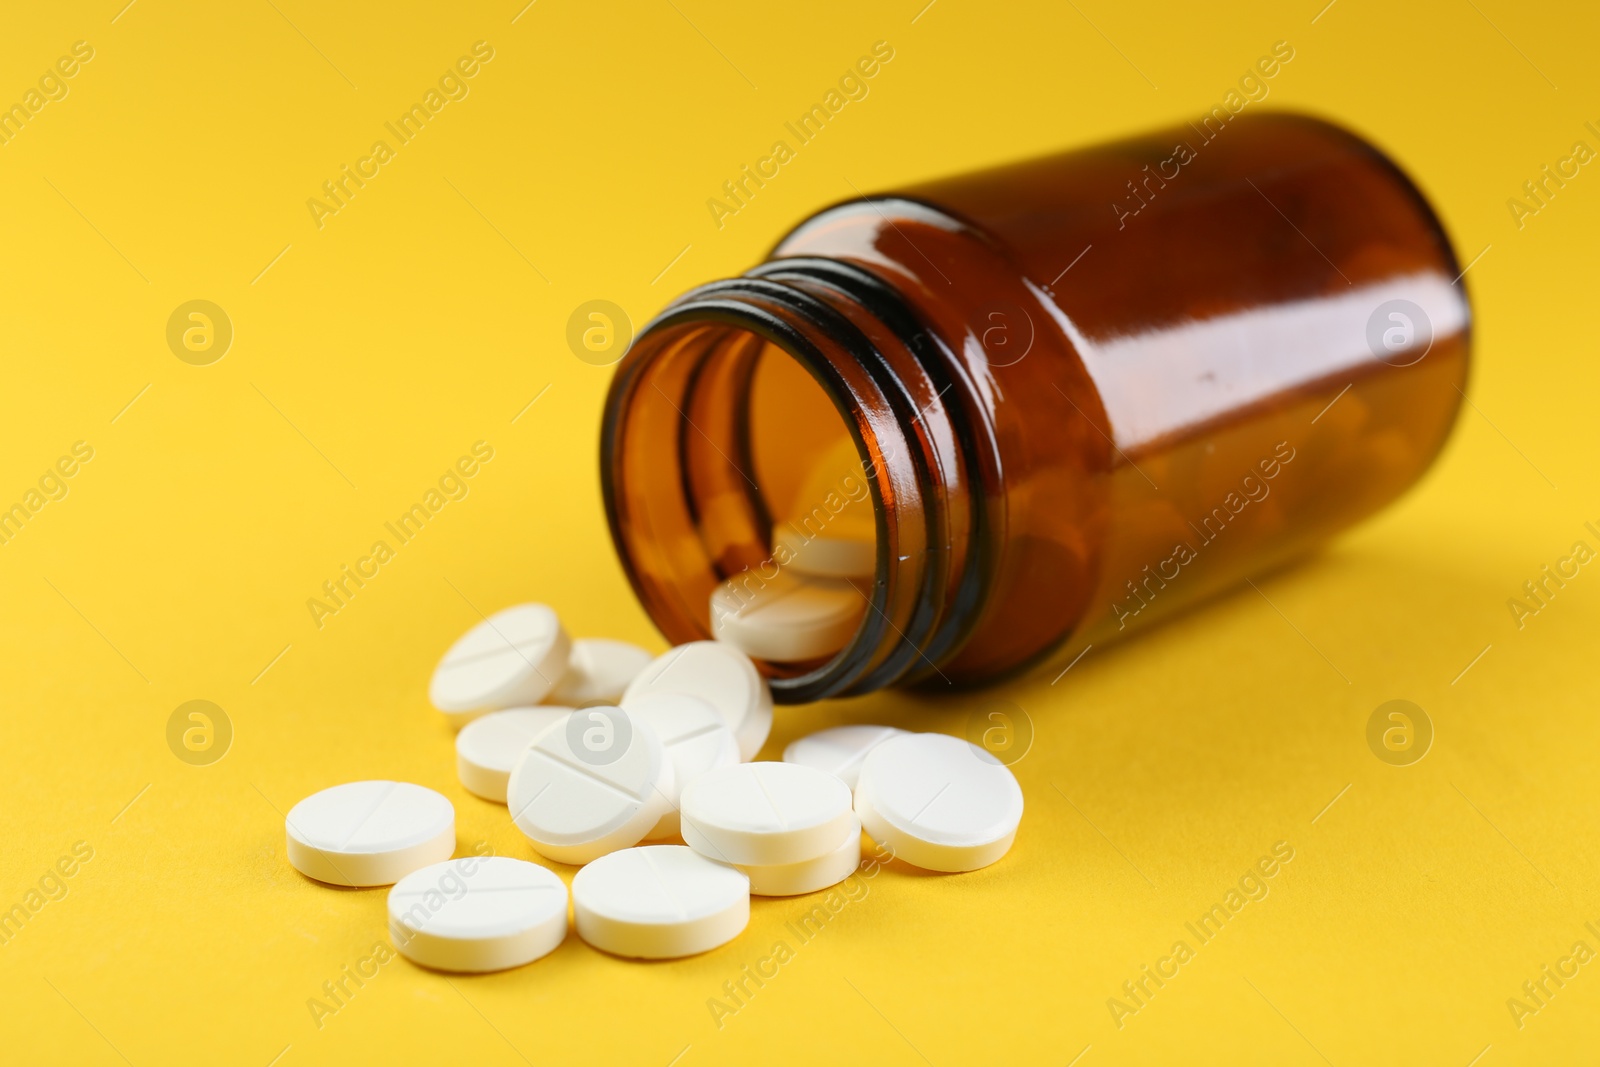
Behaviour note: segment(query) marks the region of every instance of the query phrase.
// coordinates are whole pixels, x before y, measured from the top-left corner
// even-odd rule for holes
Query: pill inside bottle
[[[760,345],[750,355],[743,436],[748,460],[739,469],[740,482],[707,501],[708,524],[703,529],[728,576],[710,592],[706,606],[712,638],[734,645],[754,659],[795,669],[829,660],[850,642],[870,604],[877,549],[875,516],[864,463],[845,422],[827,395],[801,366],[774,345]]]

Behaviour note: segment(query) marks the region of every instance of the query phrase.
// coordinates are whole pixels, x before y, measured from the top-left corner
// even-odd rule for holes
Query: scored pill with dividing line
[[[708,771],[739,764],[740,756],[737,741],[718,712],[706,701],[686,694],[648,693],[630,699],[625,709],[637,720],[646,723],[661,740],[674,767],[675,786],[671,796],[673,806],[646,836],[647,841],[675,838],[680,832],[680,819],[677,805],[682,787]]]
[[[559,877],[545,867],[508,857],[467,857],[422,868],[405,877],[390,890],[387,902],[390,937],[400,953],[418,964],[444,971],[479,973],[519,966],[545,956],[563,942],[567,931],[568,890]]]
[[[963,739],[936,733],[905,734],[885,741],[870,752],[863,763],[855,793],[855,809],[866,832],[900,859],[924,869],[953,873],[979,869],[1000,859],[1011,847],[1023,810],[1023,794],[1012,772],[987,751]]]
[[[648,725],[631,717],[622,708],[601,706],[577,710],[543,733],[521,756],[508,781],[507,801],[513,821],[540,854],[556,862],[585,864],[607,853],[637,844],[671,808],[676,774],[660,740]]]
[[[683,838],[690,847],[715,860],[738,865],[767,865],[795,863],[816,858],[836,850],[854,820],[849,789],[830,773],[795,764],[760,761],[706,772],[683,789],[680,806]]]
[[[436,668],[430,686],[430,700],[458,726],[487,711],[539,703],[553,689],[566,670],[572,644],[554,611],[542,604],[523,604],[497,612],[473,627],[448,650]]]
[[[677,646],[653,660],[629,685],[621,701],[625,707],[636,698],[649,693],[677,693],[698,697],[708,702],[721,714],[738,741],[741,759],[753,759],[767,739],[773,720],[773,701],[770,688],[748,655],[731,645],[717,641],[698,641]]]
[[[650,959],[676,958],[706,951],[735,938],[748,925],[750,888],[748,877],[735,868],[710,860],[681,845],[654,845],[620,850],[587,865],[573,877],[572,891],[576,924],[580,937],[594,947],[619,956]]]
[[[455,811],[449,800],[437,792],[411,783],[387,781],[358,781],[330,787],[299,801],[285,819],[288,857],[292,866],[309,877],[332,885],[371,886],[391,884],[419,868],[448,859],[455,848]]]

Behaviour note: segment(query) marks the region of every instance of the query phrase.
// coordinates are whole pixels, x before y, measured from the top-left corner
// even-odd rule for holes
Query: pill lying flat
[[[683,694],[647,693],[633,698],[625,707],[629,714],[649,725],[663,743],[674,769],[675,786],[671,798],[673,806],[646,836],[647,841],[676,837],[679,832],[678,800],[682,787],[709,770],[739,764],[740,757],[737,741],[718,712],[705,700]]]
[[[415,870],[448,859],[455,848],[454,808],[447,799],[433,790],[410,783],[375,780],[340,784],[308,796],[292,807],[285,820],[289,863],[306,876],[332,885],[371,886],[391,884]]]
[[[700,697],[715,707],[733,731],[738,742],[742,759],[749,760],[761,749],[771,729],[773,706],[770,689],[747,655],[730,645],[716,641],[700,641],[678,646],[658,657],[630,684],[623,698],[623,704],[648,693],[677,693]]]
[[[855,808],[867,833],[902,860],[925,869],[948,872],[968,871],[987,866],[1002,857],[1012,844],[1024,808],[1021,789],[1010,770],[984,749],[960,738],[931,733],[907,734],[883,742],[866,755],[855,792]]]
[[[753,895],[770,896],[789,896],[815,892],[841,882],[856,869],[860,861],[861,826],[858,819],[852,818],[850,827],[844,840],[831,851],[819,857],[794,863],[762,866],[736,865],[750,880],[750,891]]]
[[[566,668],[571,643],[553,610],[541,604],[525,604],[499,611],[472,628],[450,647],[436,668],[430,686],[430,698],[435,707],[462,722],[486,711],[539,703],[550,691]]]
[[[680,802],[682,836],[687,844],[708,857],[727,863],[746,865],[788,864],[816,858],[835,850],[853,822],[850,790],[832,774],[796,764],[760,762],[713,770],[699,776],[682,791]]]
[[[543,957],[563,942],[567,930],[568,890],[560,878],[544,867],[511,858],[470,856],[411,872],[391,889],[387,902],[390,938],[401,954],[424,966],[452,972],[488,972],[519,966]]]
[[[906,731],[886,726],[859,724],[829,728],[795,740],[786,747],[783,754],[783,762],[810,766],[833,774],[853,790],[856,785],[861,765],[870,751],[883,742]]]
[[[854,439],[847,436],[838,439],[816,457],[794,499],[782,505],[784,520],[773,529],[773,557],[779,566],[794,573],[826,578],[866,578],[875,574],[877,536],[876,517],[863,461]]]
[[[652,959],[683,957],[715,948],[742,933],[749,920],[749,880],[742,872],[699,855],[683,845],[657,845],[626,849],[606,855],[578,871],[571,884],[578,935],[595,947],[619,956]]]
[[[464,788],[485,799],[505,804],[510,773],[529,745],[546,729],[567,716],[573,708],[543,705],[529,708],[517,708],[488,713],[467,723],[456,736],[458,776]]]
[[[597,702],[615,704],[619,702],[628,685],[652,660],[652,654],[637,645],[615,640],[589,638],[573,640],[566,670],[546,698],[549,703],[576,707]]]
[[[671,808],[675,784],[674,769],[654,731],[618,707],[596,706],[575,711],[544,732],[524,751],[508,780],[507,801],[514,822],[541,855],[561,863],[584,864],[612,851],[637,844]]]
[[[749,572],[720,585],[712,592],[709,611],[713,636],[753,657],[778,662],[795,662],[834,654],[853,637],[868,601],[847,581],[790,576],[781,572],[770,582]]]
[[[876,549],[875,530],[869,525],[863,530],[843,531],[830,527],[827,534],[809,535],[801,523],[790,522],[778,526],[773,533],[773,560],[797,575],[831,579],[868,579],[874,575],[876,568]]]

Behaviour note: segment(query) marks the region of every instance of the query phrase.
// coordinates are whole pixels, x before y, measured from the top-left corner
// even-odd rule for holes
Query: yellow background
[[[0,153],[6,253],[0,256],[0,502],[10,505],[79,439],[96,454],[0,553],[0,693],[4,698],[0,908],[16,903],[79,840],[95,854],[0,952],[0,1036],[8,1062],[167,1063],[548,1062],[579,1056],[637,1063],[876,1062],[1507,1064],[1590,1060],[1600,1029],[1600,963],[1590,963],[1519,1029],[1505,1002],[1600,923],[1594,654],[1600,580],[1588,567],[1519,631],[1505,603],[1600,519],[1594,448],[1594,242],[1600,234],[1600,175],[1586,169],[1519,230],[1505,203],[1600,121],[1594,11],[1581,4],[1305,2],[1245,5],[904,3],[758,6],[702,0],[372,5],[107,1],[9,10],[0,43],[0,101],[18,100],[77,39],[96,56]],[[1399,505],[1311,560],[1112,651],[1096,649],[1053,687],[1048,676],[953,700],[898,693],[780,713],[766,756],[807,730],[845,720],[959,731],[980,700],[1013,700],[1033,723],[1033,748],[1016,766],[1028,808],[1014,851],[984,872],[939,878],[892,864],[719,1030],[705,1004],[810,906],[806,900],[756,900],[745,936],[702,957],[647,966],[606,957],[572,937],[550,958],[507,974],[447,980],[396,959],[318,1029],[305,1002],[384,937],[384,890],[340,891],[308,883],[284,861],[283,811],[336,781],[392,776],[439,788],[457,804],[460,846],[532,857],[501,809],[457,786],[450,733],[424,696],[436,657],[484,611],[532,598],[557,606],[573,632],[661,644],[622,580],[604,529],[594,452],[607,371],[577,360],[564,342],[568,315],[584,300],[614,300],[639,324],[691,284],[739,272],[812,209],[852,194],[1175,123],[1211,107],[1279,39],[1295,48],[1262,106],[1305,109],[1342,121],[1393,153],[1435,203],[1470,271],[1478,343],[1469,406],[1435,471]],[[496,449],[471,486],[320,630],[304,604],[479,439]],[[881,39],[896,51],[870,88],[719,231],[704,204]],[[305,204],[480,39],[495,58],[320,231]],[[1117,1028],[1106,1004],[1279,840],[1295,859],[1144,1008]],[[1419,703],[1437,728],[1432,751],[1413,767],[1385,766],[1366,747],[1367,716],[1392,697]],[[191,698],[225,708],[237,735],[220,763],[189,767],[166,747],[167,717]],[[197,297],[224,307],[237,335],[223,360],[191,367],[166,347],[168,315]]]

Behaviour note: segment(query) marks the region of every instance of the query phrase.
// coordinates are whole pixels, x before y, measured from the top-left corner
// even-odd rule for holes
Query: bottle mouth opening
[[[719,637],[710,599],[730,578],[754,587],[815,574],[814,542],[855,530],[856,570],[840,576],[861,603],[853,623],[833,632],[837,643],[806,658],[783,658],[743,644],[768,679],[777,702],[802,703],[944,676],[938,664],[958,651],[975,626],[994,569],[995,543],[981,483],[985,468],[951,370],[956,361],[884,283],[858,268],[829,261],[779,259],[738,278],[706,285],[685,295],[640,332],[611,385],[602,430],[602,481],[613,540],[635,591],[658,627],[675,643]],[[785,550],[798,538],[797,559]]]
[[[879,455],[856,398],[818,341],[782,318],[741,302],[702,300],[669,311],[640,333],[613,386],[603,430],[602,474],[612,535],[631,581],[650,615],[674,644],[714,638],[734,622],[725,614],[799,584],[823,588],[833,599],[829,626],[803,634],[767,633],[780,647],[737,641],[769,679],[778,701],[816,700],[862,674],[885,639],[889,540]]]

